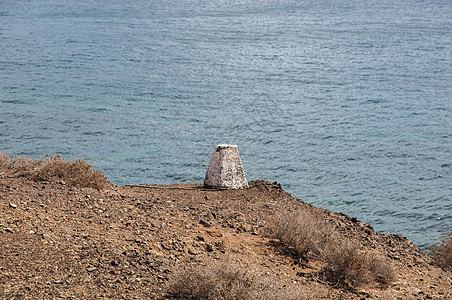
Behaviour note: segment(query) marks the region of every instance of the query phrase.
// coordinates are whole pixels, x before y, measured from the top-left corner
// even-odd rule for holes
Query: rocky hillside
[[[196,281],[190,270],[212,270],[211,265],[236,266],[241,271],[236,273],[251,277],[243,286],[253,288],[265,281],[267,299],[283,293],[285,298],[318,299],[452,299],[452,272],[434,266],[430,258],[403,236],[394,234],[388,236],[374,231],[372,227],[344,214],[313,207],[283,191],[278,184],[254,180],[246,190],[209,190],[198,184],[159,186],[136,185],[122,186],[108,185],[102,190],[72,186],[63,181],[32,181],[22,177],[16,179],[3,174],[0,180],[0,299],[155,299],[177,297],[177,287],[188,274],[187,286]],[[317,216],[335,228],[340,236],[360,246],[360,251],[381,257],[394,269],[394,276],[386,282],[372,281],[357,285],[334,282],[324,276],[325,262],[319,255],[300,256],[294,249],[268,233],[276,212],[286,207],[294,209],[315,211]]]

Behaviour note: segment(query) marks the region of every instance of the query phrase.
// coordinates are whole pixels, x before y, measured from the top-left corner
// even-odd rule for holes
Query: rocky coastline
[[[374,231],[372,226],[344,214],[313,207],[283,190],[279,184],[262,181],[251,181],[248,189],[230,190],[205,189],[202,184],[154,185],[135,185],[117,186],[109,183],[103,190],[71,185],[62,180],[31,180],[25,177],[14,177],[2,173],[0,180],[0,299],[157,299],[168,298],[168,287],[181,265],[205,265],[207,260],[229,261],[242,266],[260,278],[266,278],[285,290],[295,285],[306,299],[451,299],[452,279],[451,271],[434,266],[430,257],[401,235],[393,234],[387,235]],[[348,288],[324,282],[317,275],[322,266],[317,260],[300,261],[276,240],[265,234],[266,223],[278,207],[287,205],[313,209],[345,237],[388,260],[394,268],[396,275],[395,280],[385,285],[372,283],[356,288]]]

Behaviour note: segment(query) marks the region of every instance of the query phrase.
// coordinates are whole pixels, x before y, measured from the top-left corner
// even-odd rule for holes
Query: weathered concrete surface
[[[248,183],[246,179],[239,153],[237,145],[231,145],[223,144],[215,147],[209,165],[204,182],[204,185],[209,188],[224,189],[235,189],[248,188]]]

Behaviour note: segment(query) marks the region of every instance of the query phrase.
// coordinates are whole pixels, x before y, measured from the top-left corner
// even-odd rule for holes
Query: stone
[[[204,182],[204,186],[208,188],[223,189],[234,189],[249,188],[248,183],[246,179],[239,153],[237,145],[229,145],[223,144],[215,147],[209,165]]]

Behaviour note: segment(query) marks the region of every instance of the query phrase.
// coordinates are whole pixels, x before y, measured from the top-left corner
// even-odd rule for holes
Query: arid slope
[[[31,181],[25,178],[12,178],[3,174],[0,183],[0,299],[150,299],[164,297],[176,270],[185,265],[202,265],[210,260],[227,261],[242,266],[257,276],[269,279],[283,289],[299,288],[306,299],[452,299],[452,273],[432,265],[429,257],[417,249],[410,241],[399,235],[385,235],[374,231],[372,227],[346,215],[313,207],[283,191],[279,185],[261,181],[252,181],[248,190],[208,190],[197,184],[162,186],[121,186],[109,185],[102,191],[71,186],[62,181],[57,182]],[[285,206],[294,206],[300,209],[313,209],[340,231],[342,235],[360,244],[365,250],[374,252],[388,260],[396,270],[396,280],[386,286],[373,283],[355,289],[333,286],[318,276],[323,264],[315,260],[300,260],[293,256],[288,248],[266,235],[265,229],[275,210]]]

